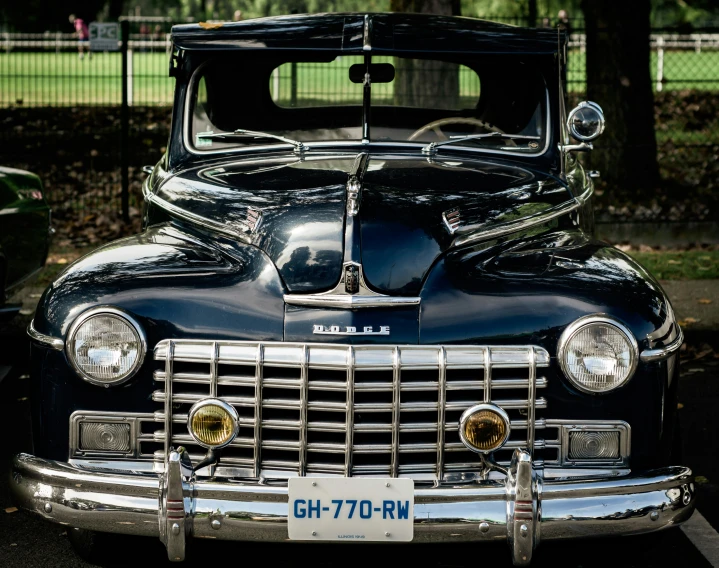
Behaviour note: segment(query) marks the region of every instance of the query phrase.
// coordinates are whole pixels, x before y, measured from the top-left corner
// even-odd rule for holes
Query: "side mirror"
[[[568,129],[573,138],[581,142],[589,142],[597,138],[603,133],[605,126],[605,120],[603,112],[600,106],[593,102],[582,101],[568,114],[567,125]]]

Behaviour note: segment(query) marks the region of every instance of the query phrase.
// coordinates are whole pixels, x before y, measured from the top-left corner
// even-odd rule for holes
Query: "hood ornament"
[[[355,160],[346,185],[346,189],[347,217],[355,217],[359,211],[362,188],[362,179],[366,170],[368,162],[368,153],[359,153]]]

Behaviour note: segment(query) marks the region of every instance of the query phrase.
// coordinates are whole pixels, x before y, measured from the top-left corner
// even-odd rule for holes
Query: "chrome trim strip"
[[[75,318],[68,331],[65,349],[66,356],[70,365],[78,376],[85,381],[91,384],[107,388],[119,386],[130,380],[139,370],[142,366],[147,352],[147,339],[144,330],[133,316],[124,310],[111,306],[102,305],[91,308],[83,312]],[[80,326],[91,317],[104,314],[112,315],[124,320],[134,331],[140,344],[140,351],[134,367],[124,377],[110,381],[101,381],[87,374],[77,365],[74,355],[71,351],[75,335]]]
[[[399,346],[395,346],[393,351],[392,360],[393,360],[392,367],[393,376],[392,389],[392,432],[391,455],[391,477],[395,478],[398,476],[400,443],[399,438],[400,416],[401,401],[400,396],[401,375],[400,352]]]
[[[560,337],[557,348],[557,358],[564,377],[576,388],[582,392],[596,395],[600,395],[612,392],[628,383],[631,379],[636,369],[639,357],[638,346],[636,339],[630,330],[621,322],[605,313],[599,313],[595,314],[590,314],[579,318],[567,326]],[[566,367],[566,351],[568,343],[581,328],[596,323],[601,323],[613,326],[625,335],[631,347],[631,358],[627,377],[620,383],[616,385],[611,389],[603,391],[593,391],[574,380]]]
[[[447,387],[446,374],[447,358],[445,346],[441,346],[438,355],[439,374],[438,379],[438,416],[437,431],[438,435],[437,444],[437,479],[441,481],[444,477],[444,451],[446,428],[446,399]],[[400,423],[400,431],[403,429]]]
[[[165,412],[164,422],[165,426],[164,431],[164,470],[168,471],[168,461],[170,453],[170,448],[172,444],[173,435],[172,431],[173,413],[167,409],[172,409],[172,399],[173,397],[172,380],[165,380],[164,406]],[[173,369],[175,345],[174,340],[168,340],[167,345],[167,356],[165,360],[165,377],[173,377]]]
[[[489,347],[483,347],[484,373],[484,380],[482,388],[483,390],[483,401],[486,405],[491,402],[492,376],[492,368],[491,355]]]
[[[667,315],[661,326],[646,336],[649,343],[649,348],[653,348],[655,343],[664,338],[670,339],[667,336],[678,327],[676,324],[675,316],[671,305],[667,300],[666,307]]]
[[[149,188],[143,192],[145,200],[161,208],[174,217],[197,225],[218,233],[241,240],[247,243],[251,242],[249,235],[251,228],[243,223],[237,222],[243,226],[240,230],[230,227],[218,222],[196,214],[179,207],[170,203],[158,196],[150,192]]]
[[[308,386],[309,352],[306,345],[302,349],[300,372],[300,407],[299,409],[300,419],[298,469],[300,477],[306,475],[307,452],[308,446],[307,432],[308,420],[307,414],[308,410],[308,398],[309,390]]]
[[[346,429],[345,440],[345,451],[344,474],[347,477],[351,476],[352,468],[352,459],[354,444],[354,409],[355,403],[354,399],[355,389],[355,375],[354,377],[356,363],[355,358],[355,351],[353,347],[349,346],[347,352],[347,360],[348,364],[347,373],[346,407],[345,420]]]
[[[532,460],[534,456],[535,427],[536,423],[535,414],[535,404],[531,404],[528,406],[527,423],[527,450]],[[536,356],[534,347],[530,346],[530,360],[528,383],[529,383],[528,394],[528,400],[532,401],[536,401]]]
[[[531,500],[537,502],[535,532],[545,540],[589,537],[601,532],[605,536],[650,532],[677,525],[690,517],[696,505],[692,470],[685,467],[676,466],[618,476],[606,474],[602,477],[566,478],[559,469],[543,479],[540,494],[539,479]],[[160,504],[165,490],[158,476],[145,473],[130,474],[126,471],[99,471],[20,453],[11,464],[11,490],[17,505],[52,522],[92,530],[159,537],[167,513]],[[256,541],[285,542],[287,537],[288,493],[286,484],[269,484],[238,480],[231,482],[198,479],[172,485],[182,487],[188,537],[246,541],[249,529]],[[510,496],[519,494],[510,481],[499,477],[485,481],[453,482],[436,486],[415,484],[415,542],[491,542],[509,538],[510,521],[517,518],[517,505],[509,512]],[[220,529],[213,528],[212,520],[221,520]],[[514,481],[524,476],[513,475]]]
[[[31,340],[45,347],[60,351],[64,350],[64,342],[62,339],[53,337],[39,332],[34,328],[34,318],[29,324],[26,331]]]
[[[259,478],[261,469],[261,452],[262,430],[263,421],[262,416],[263,385],[264,381],[264,344],[258,342],[257,349],[255,367],[255,377],[254,381],[255,387],[254,416],[253,442],[254,450],[254,476]]]
[[[395,307],[415,305],[421,304],[421,297],[405,297],[378,295],[367,296],[323,293],[325,294],[285,294],[283,297],[286,304],[290,305],[344,309],[374,308]]]
[[[468,226],[460,228],[456,232],[457,236],[451,246],[456,247],[494,238],[498,238],[512,233],[546,223],[556,218],[572,212],[583,206],[586,201],[593,192],[593,188],[591,187],[582,194],[582,195],[564,203],[553,207],[543,212],[515,221],[510,222],[488,229],[484,230],[475,226]]]
[[[367,13],[365,16],[364,14],[363,37],[363,51],[372,51],[371,38],[371,21],[370,17]]]
[[[640,353],[640,360],[643,362],[651,362],[663,360],[675,354],[680,349],[684,339],[684,333],[678,325],[676,327],[678,333],[675,339],[664,347],[651,349],[646,349]]]

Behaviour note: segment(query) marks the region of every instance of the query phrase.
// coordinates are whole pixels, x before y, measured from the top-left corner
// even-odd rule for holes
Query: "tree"
[[[449,108],[454,108],[458,100],[459,94],[459,69],[457,64],[444,62],[415,59],[395,58],[394,64],[397,72],[394,88],[394,103],[399,106],[430,107],[440,100]],[[460,0],[391,0],[391,11],[396,12],[409,12],[444,15],[460,15]]]
[[[607,128],[590,158],[591,165],[601,171],[602,177],[610,187],[618,187],[634,191],[653,188],[658,180],[657,148],[654,126],[654,110],[652,84],[650,73],[650,0],[633,0],[631,4],[602,0],[582,0],[586,31],[586,71],[588,99],[597,102],[605,112]]]

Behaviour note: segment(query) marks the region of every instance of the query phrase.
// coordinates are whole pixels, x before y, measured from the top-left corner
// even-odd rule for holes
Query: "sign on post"
[[[119,42],[120,36],[118,22],[109,23],[91,22],[89,25],[89,29],[90,51],[120,51]]]

